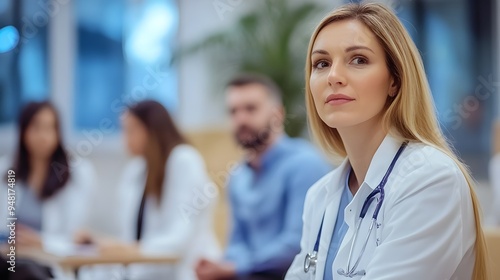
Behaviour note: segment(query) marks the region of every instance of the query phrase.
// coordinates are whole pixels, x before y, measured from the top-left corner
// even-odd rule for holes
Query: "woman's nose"
[[[328,76],[328,82],[329,86],[341,86],[346,84],[346,79],[345,79],[343,66],[339,63],[336,63],[331,66]]]

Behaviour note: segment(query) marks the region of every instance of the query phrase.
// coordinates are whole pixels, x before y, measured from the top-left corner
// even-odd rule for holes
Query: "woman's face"
[[[51,157],[55,151],[58,145],[58,135],[56,123],[56,114],[49,108],[41,108],[33,117],[25,132],[24,140],[28,153],[33,157],[47,159]]]
[[[330,127],[340,129],[378,121],[384,108],[388,96],[395,94],[396,87],[387,67],[385,53],[377,38],[367,27],[357,20],[344,20],[329,24],[320,31],[313,45],[311,56],[312,67],[310,78],[310,88],[318,115]]]
[[[143,123],[134,115],[127,111],[122,118],[122,125],[124,130],[124,134],[127,148],[131,154],[136,156],[144,154],[148,139],[148,134],[147,129]]]

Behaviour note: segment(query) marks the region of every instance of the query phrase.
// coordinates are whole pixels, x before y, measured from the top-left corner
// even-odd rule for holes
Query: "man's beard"
[[[260,130],[260,131],[249,127],[245,125],[239,127],[236,131],[234,135],[238,144],[242,146],[245,149],[251,149],[258,150],[263,147],[271,136],[271,125],[269,124],[264,128]],[[243,137],[243,132],[248,137]]]

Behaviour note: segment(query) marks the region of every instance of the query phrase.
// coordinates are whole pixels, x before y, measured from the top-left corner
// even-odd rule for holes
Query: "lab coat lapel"
[[[318,253],[318,260],[316,274],[316,279],[323,280],[327,256],[339,208],[339,206],[345,182],[345,177],[350,165],[349,166],[348,160],[345,160],[336,170],[335,174],[328,182],[326,188],[327,192],[322,205],[326,207],[321,207],[321,211],[316,212],[314,217],[320,217],[316,227],[317,229],[312,232],[317,232],[321,225],[321,221],[324,214],[324,219],[320,243]],[[325,269],[331,269],[330,267]]]
[[[349,253],[356,229],[357,223],[359,223],[359,214],[366,198],[372,190],[367,184],[363,184],[360,188],[351,202],[345,209],[345,220],[349,228],[342,242],[333,265],[333,274],[335,275],[335,279],[357,279],[362,276],[356,276],[353,278],[346,278],[338,274],[337,271],[340,268],[346,270]],[[351,261],[351,267],[356,260],[356,257],[360,255],[361,248],[368,234],[370,224],[372,221],[372,216],[376,206],[376,201],[373,201],[370,206],[360,228],[357,239],[356,244]],[[357,270],[365,268],[365,263],[373,251],[375,246],[375,228],[370,236],[370,240],[367,245],[366,252],[359,265]]]
[[[350,230],[354,228],[358,219],[363,205],[366,198],[373,190],[372,188],[365,183],[364,182],[355,195],[352,200],[347,206],[344,211],[345,215],[345,221],[349,228],[344,239],[348,237]],[[368,220],[368,214],[367,217]]]
[[[136,237],[137,224],[137,220],[142,196],[144,192],[146,178],[145,177],[145,163],[142,159],[136,158],[129,163],[130,168],[133,172],[123,175],[125,176],[120,187],[119,211],[120,219],[123,223],[121,226],[121,238],[128,241],[134,241]],[[148,214],[145,207],[144,213],[142,231],[142,236],[143,238],[147,237],[147,232],[149,228],[148,221]]]
[[[316,279],[323,279],[324,270],[329,268],[325,268],[327,256],[332,236],[336,221],[336,218],[338,210],[338,206],[340,202],[342,192],[340,189],[333,192],[331,192],[325,199],[327,203],[326,206],[324,221],[322,231],[319,247],[318,253],[317,274]],[[322,217],[324,213],[318,213],[318,215]]]
[[[345,220],[349,228],[343,241],[351,239],[359,214],[366,198],[378,185],[381,181],[403,141],[399,139],[398,135],[393,132],[391,133],[395,135],[388,134],[379,146],[372,159],[364,181],[361,185],[350,204],[345,208]],[[367,215],[373,212],[371,210],[373,205],[371,205],[365,219],[365,222],[371,219],[371,215]],[[339,250],[342,249],[346,242],[343,242]]]
[[[388,134],[384,139],[377,150],[372,159],[364,181],[371,189],[375,189],[381,181],[388,169],[394,157],[401,146],[404,140],[395,132],[390,132],[393,134]],[[391,176],[395,176],[394,172]]]

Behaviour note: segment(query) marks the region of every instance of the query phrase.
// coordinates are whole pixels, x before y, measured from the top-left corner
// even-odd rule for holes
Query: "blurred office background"
[[[97,170],[99,178],[95,194],[95,207],[91,210],[89,224],[102,231],[113,233],[112,211],[114,200],[113,191],[127,157],[121,137],[119,117],[127,105],[145,98],[156,99],[166,106],[175,117],[181,129],[186,132],[205,157],[210,173],[221,187],[232,165],[240,155],[228,131],[222,86],[232,73],[241,70],[261,71],[273,77],[284,89],[288,115],[287,130],[291,135],[307,137],[303,99],[303,67],[308,36],[324,14],[345,1],[317,0],[313,1],[283,0],[269,1],[213,0],[0,0],[0,156],[11,154],[16,144],[17,131],[15,125],[19,110],[27,101],[49,99],[56,105],[62,117],[65,143],[73,155],[91,160]],[[478,190],[485,215],[491,211],[491,187],[488,180],[488,163],[492,153],[492,126],[500,107],[498,66],[499,24],[500,5],[494,0],[386,0],[397,12],[416,42],[424,61],[442,127],[460,155],[469,166],[479,183]],[[222,196],[217,222],[218,231],[224,241],[226,207]]]

